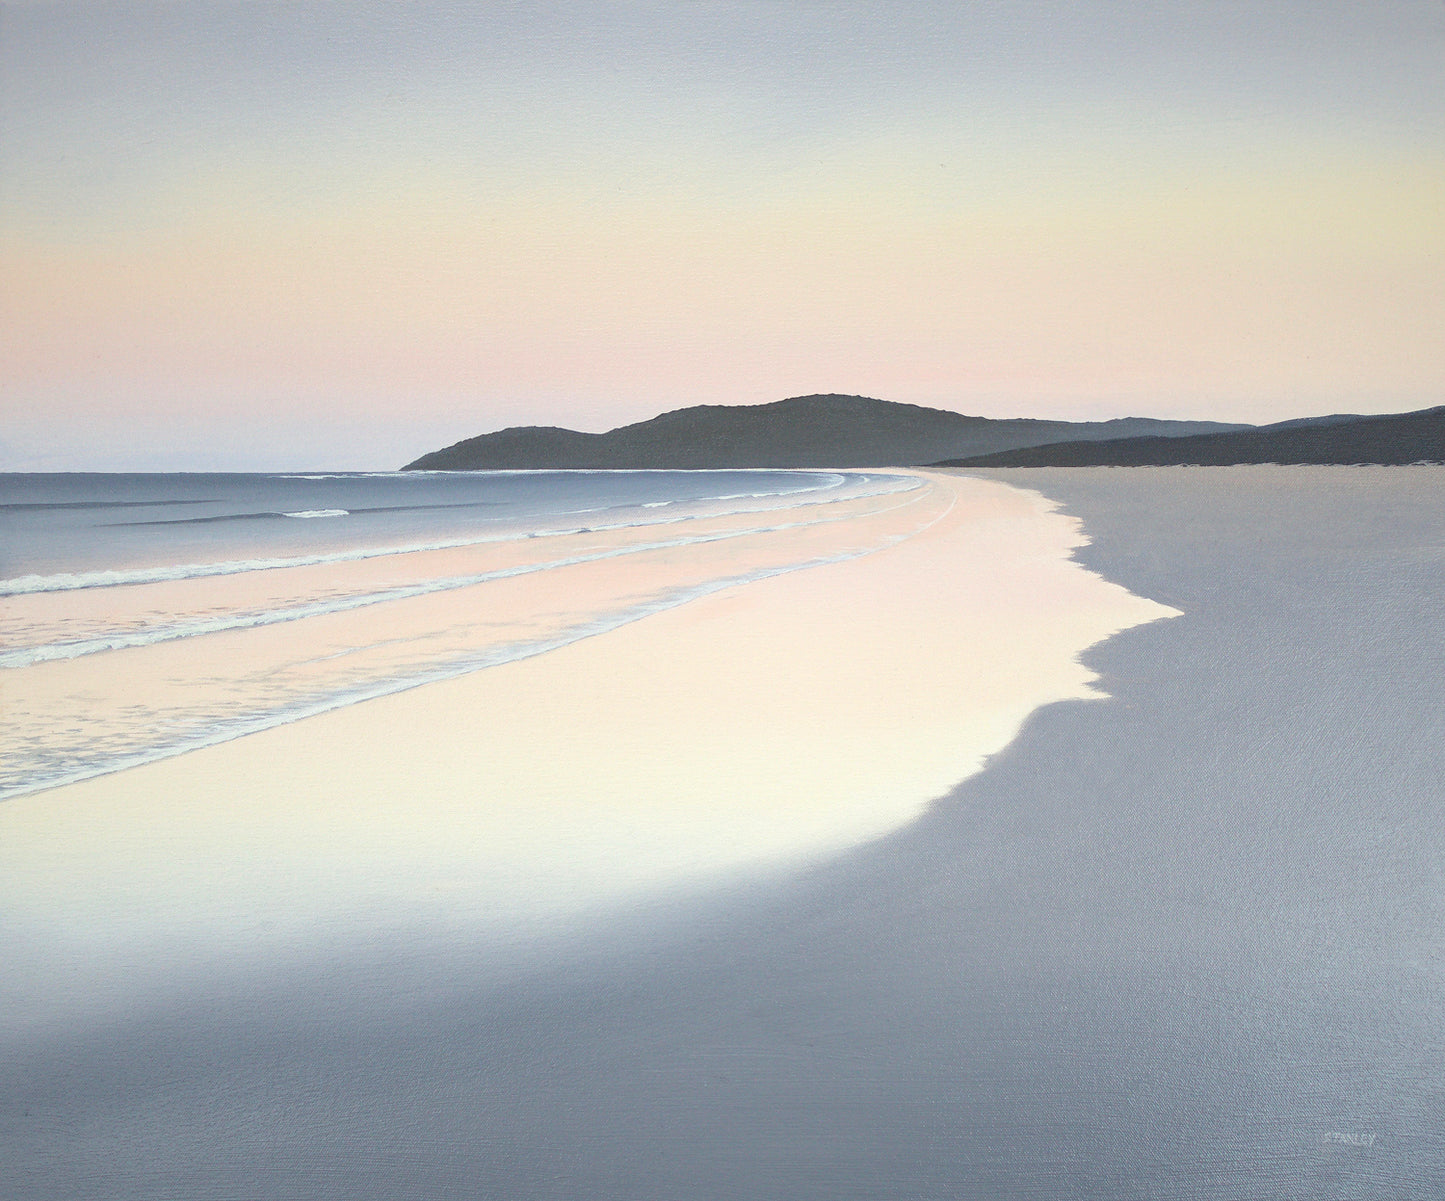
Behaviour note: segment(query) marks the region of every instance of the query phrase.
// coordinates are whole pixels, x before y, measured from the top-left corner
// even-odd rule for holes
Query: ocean
[[[546,651],[748,579],[789,571],[817,561],[804,541],[768,537],[898,504],[918,480],[884,472],[727,471],[558,471],[482,473],[70,474],[0,475],[0,677],[6,713],[0,798],[29,793],[195,749],[329,709]],[[616,560],[651,560],[647,571],[574,588],[578,568]],[[541,574],[557,581],[544,606],[502,598],[505,582]],[[723,542],[749,544],[749,554],[700,559],[689,551]],[[427,602],[443,595],[468,597],[464,620]],[[867,539],[825,557],[867,552]]]

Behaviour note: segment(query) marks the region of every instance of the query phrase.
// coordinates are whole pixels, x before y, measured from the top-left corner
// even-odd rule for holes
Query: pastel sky
[[[693,403],[756,403],[808,392],[845,391],[993,416],[1188,416],[1259,422],[1328,411],[1397,411],[1445,402],[1445,2],[1420,0],[856,2],[713,0],[540,3],[124,3],[0,5],[0,469],[391,468],[435,446],[509,424],[559,424],[596,431]]]

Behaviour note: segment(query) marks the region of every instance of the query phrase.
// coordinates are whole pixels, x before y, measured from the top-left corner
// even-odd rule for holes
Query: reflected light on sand
[[[798,865],[880,835],[911,819],[1010,741],[1031,710],[1058,699],[1097,697],[1079,652],[1116,631],[1175,613],[1088,573],[1067,556],[1083,540],[1078,525],[1036,494],[977,479],[934,472],[927,479],[928,521],[914,505],[860,515],[872,553],[736,586],[548,653],[333,711],[189,754],[0,805],[0,948],[11,967],[0,997],[18,1022],[130,1002],[195,972],[256,962],[280,947],[323,946],[406,925],[461,937],[560,918],[680,886],[705,885],[763,865]],[[617,559],[586,573],[529,576],[515,619],[554,608],[586,609],[589,588],[610,599],[669,577],[677,562]],[[808,556],[857,545],[863,534],[842,522],[769,537],[810,540]],[[427,598],[427,621],[446,622],[448,608],[474,603],[465,592]],[[687,552],[749,560],[748,543],[731,539]],[[753,552],[764,560],[778,548],[759,542]]]

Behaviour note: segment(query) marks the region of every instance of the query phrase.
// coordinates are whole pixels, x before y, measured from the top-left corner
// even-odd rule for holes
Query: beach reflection
[[[11,800],[0,807],[0,950],[9,965],[2,1001],[14,1021],[33,1023],[122,1008],[184,982],[190,972],[241,971],[275,953],[361,940],[384,928],[430,929],[449,940],[541,925],[679,885],[702,885],[760,865],[800,863],[897,828],[1008,742],[1032,709],[1055,700],[1096,696],[1078,653],[1113,632],[1175,612],[1125,592],[1069,560],[1079,528],[1037,495],[983,480],[934,473],[903,503],[860,502],[846,519],[622,557],[513,579],[482,623],[465,588],[409,601],[406,630],[422,633],[486,628],[486,637],[526,638],[662,591],[823,559],[833,561],[701,594],[687,603],[547,652],[333,711],[117,774]],[[144,697],[178,679],[216,675],[231,650],[193,639],[163,673],[112,680]],[[378,631],[347,624],[391,621],[378,608],[340,616],[330,641],[289,651],[319,657],[333,644],[379,645]]]

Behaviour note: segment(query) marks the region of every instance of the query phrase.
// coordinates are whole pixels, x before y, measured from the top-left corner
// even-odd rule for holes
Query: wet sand
[[[1077,653],[1122,627],[1171,613],[1085,571],[1068,559],[1079,529],[1037,496],[989,482],[938,475],[909,495],[852,503],[821,525],[782,515],[774,532],[588,562],[256,631],[232,632],[37,666],[58,719],[67,697],[112,695],[127,707],[189,689],[191,679],[237,680],[239,669],[331,661],[350,644],[383,649],[486,616],[474,637],[503,643],[540,637],[658,593],[815,560],[823,564],[729,588],[548,652],[348,707],[163,761],[0,804],[0,900],[10,920],[2,949],[15,970],[0,987],[9,1024],[22,1028],[114,1020],[223,977],[243,983],[259,963],[340,956],[390,930],[442,949],[553,932],[660,891],[695,891],[761,868],[805,863],[899,827],[1006,744],[1037,705],[1094,695]]]
[[[996,478],[1045,492],[1085,521],[1084,566],[1184,614],[1127,630],[1085,655],[1111,699],[1066,700],[1036,712],[1003,752],[915,819],[866,841],[673,892],[505,945],[478,940],[417,941],[417,927],[374,930],[371,940],[208,988],[204,979],[124,1021],[37,1023],[4,1043],[0,1168],[17,1197],[995,1198],[1424,1198],[1445,1194],[1441,1080],[1445,1063],[1445,972],[1442,967],[1445,741],[1438,680],[1445,677],[1445,470],[1245,468],[997,472]],[[938,654],[930,679],[966,683],[959,662]]]

